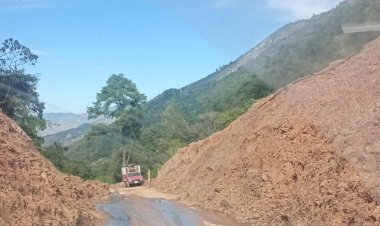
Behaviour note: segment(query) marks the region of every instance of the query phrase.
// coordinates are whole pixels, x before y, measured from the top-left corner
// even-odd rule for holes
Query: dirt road
[[[183,226],[234,226],[239,224],[232,220],[208,211],[192,206],[188,203],[180,203],[174,199],[177,197],[175,197],[160,193],[151,188],[140,187],[138,188],[121,188],[111,190],[111,195],[109,199],[106,203],[97,205],[98,210],[106,212],[108,216],[107,221],[105,225],[110,226]]]

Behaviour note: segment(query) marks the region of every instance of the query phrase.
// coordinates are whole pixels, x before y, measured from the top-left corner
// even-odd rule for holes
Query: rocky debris
[[[0,221],[0,225],[94,225],[97,217],[92,200],[104,196],[108,194],[108,186],[95,181],[84,181],[77,177],[73,176],[69,176],[61,173],[35,149],[34,145],[16,123],[0,113]]]
[[[276,93],[258,102],[244,115],[239,118],[227,128],[206,139],[179,150],[162,168],[154,186],[163,191],[177,194],[183,199],[193,201],[204,207],[232,216],[241,222],[256,225],[380,225],[380,207],[379,203],[380,173],[380,53],[380,38],[366,46],[359,54],[330,65],[326,70],[288,85]]]

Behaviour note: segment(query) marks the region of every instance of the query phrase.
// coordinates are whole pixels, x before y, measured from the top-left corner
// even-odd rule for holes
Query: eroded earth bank
[[[93,200],[104,196],[109,193],[108,187],[98,182],[92,181],[82,181],[79,177],[69,176],[61,173],[35,149],[32,142],[15,122],[0,113],[0,225],[73,225],[94,225],[101,216],[95,210]]]
[[[380,225],[379,187],[380,183],[380,90],[380,38],[369,44],[359,53],[347,59],[333,63],[325,70],[289,85],[272,95],[258,102],[246,113],[224,130],[206,139],[179,150],[174,157],[164,165],[154,185],[158,189],[179,195],[182,199],[194,201],[203,207],[218,211],[233,217],[242,223],[249,223],[255,225]]]

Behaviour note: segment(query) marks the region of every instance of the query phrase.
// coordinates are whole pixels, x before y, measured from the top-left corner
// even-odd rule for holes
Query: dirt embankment
[[[154,185],[161,190],[174,193],[185,199],[197,202],[201,206],[225,213],[236,218],[241,222],[256,225],[380,225],[380,208],[379,204],[380,172],[380,39],[376,39],[358,54],[341,62],[336,62],[322,72],[289,85],[275,94],[258,102],[245,114],[224,130],[206,139],[179,150],[175,156],[164,165]]]
[[[108,187],[98,182],[92,181],[85,182],[77,177],[64,175],[56,170],[34,147],[31,141],[17,125],[17,124],[0,113],[0,225],[90,225],[94,224],[97,217],[92,203],[92,199],[108,194]]]

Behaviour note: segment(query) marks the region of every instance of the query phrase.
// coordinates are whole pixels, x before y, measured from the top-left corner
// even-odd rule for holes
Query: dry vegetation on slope
[[[287,86],[275,94],[256,103],[248,112],[233,123],[226,129],[206,139],[179,150],[176,155],[165,164],[154,185],[164,191],[176,193],[185,199],[195,201],[202,206],[233,216],[241,222],[256,225],[380,225],[379,191],[374,188],[379,188],[380,157],[380,38],[369,44],[358,54],[343,61],[333,63],[322,72]]]

